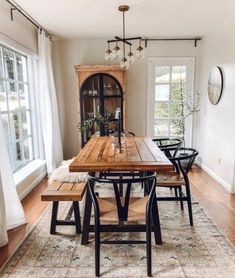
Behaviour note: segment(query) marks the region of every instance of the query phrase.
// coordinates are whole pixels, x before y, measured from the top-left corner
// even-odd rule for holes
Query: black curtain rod
[[[46,35],[50,37],[51,39],[52,37],[52,35],[46,30],[34,19],[25,11],[16,3],[15,2],[10,0],[6,0],[10,5],[11,6],[10,11],[11,19],[13,22],[13,11],[17,11],[33,25],[38,29],[43,30],[45,31]]]
[[[202,40],[202,37],[192,37],[188,38],[144,38],[141,40],[145,42],[145,47],[147,47],[148,40],[149,41],[194,41],[194,46],[197,47],[197,42]]]

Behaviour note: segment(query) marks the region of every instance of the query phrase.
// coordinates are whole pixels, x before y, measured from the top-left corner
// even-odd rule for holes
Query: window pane
[[[19,83],[18,86],[19,95],[20,99],[20,104],[21,108],[28,109],[29,109],[29,100],[28,89],[28,85],[26,84]]]
[[[158,102],[156,103],[155,104],[155,118],[168,118],[169,110],[169,104],[165,102]]]
[[[4,48],[3,51],[5,67],[6,77],[10,79],[15,79],[14,64],[14,56],[13,52],[10,51]]]
[[[157,136],[168,136],[168,120],[155,120],[154,131],[154,135]]]
[[[24,155],[26,162],[29,161],[31,161],[33,158],[32,140],[32,138],[27,138],[27,139],[23,141],[23,147]]]
[[[181,101],[185,99],[186,93],[186,88],[185,83],[181,83],[177,84],[172,84],[171,89],[171,100],[175,101],[178,100],[176,101]]]
[[[183,109],[182,104],[179,100],[178,102],[172,102],[170,105],[170,118],[182,118],[184,116],[183,113]]]
[[[33,141],[31,125],[31,112],[29,100],[28,82],[27,61],[26,57],[0,45],[0,108],[2,112],[2,120],[4,135],[5,135],[11,160],[13,172],[15,172],[34,158],[33,151]],[[1,80],[5,78],[11,80]]]
[[[24,56],[16,54],[16,62],[17,68],[18,80],[20,81],[27,82],[27,78],[26,63],[26,58]]]
[[[5,82],[0,80],[0,109],[3,113],[3,111],[7,111],[8,110],[7,106],[7,102],[6,91]]]
[[[183,119],[178,119],[176,120],[172,120],[170,123],[170,136],[182,137],[183,133]]]
[[[170,79],[170,67],[168,66],[157,66],[155,69],[155,82],[158,83],[169,83]]]
[[[186,66],[172,66],[172,82],[185,82],[186,80]]]
[[[14,145],[13,152],[13,169],[15,170],[19,168],[24,165],[23,157],[22,152],[22,144],[19,142],[18,142]]]
[[[13,142],[18,139],[20,138],[20,125],[19,114],[17,113],[10,113],[10,122],[11,130],[12,140]]]
[[[163,84],[165,85],[155,85],[155,101],[168,101],[169,99],[170,86],[167,84]]]
[[[13,111],[18,109],[19,107],[19,102],[18,97],[17,86],[15,82],[7,82],[8,84],[8,100],[9,110],[12,110]]]
[[[22,130],[22,136],[27,136],[31,134],[31,129],[30,116],[30,112],[25,110],[24,108],[22,111],[21,109],[21,114]]]

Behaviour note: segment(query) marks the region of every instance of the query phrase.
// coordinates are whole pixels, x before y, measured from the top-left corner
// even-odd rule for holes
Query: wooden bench
[[[54,181],[41,196],[42,201],[53,201],[52,213],[50,233],[55,235],[57,225],[75,225],[77,234],[81,233],[81,223],[80,214],[79,203],[83,198],[84,194],[86,190],[86,183],[72,183],[64,182]],[[59,205],[59,201],[72,201],[73,203],[71,210],[70,217],[73,210],[75,220],[73,221],[68,217],[64,220],[57,220],[58,209]]]

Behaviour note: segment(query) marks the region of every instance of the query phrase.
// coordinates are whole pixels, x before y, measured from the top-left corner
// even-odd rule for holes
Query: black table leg
[[[90,223],[91,217],[91,212],[92,204],[91,197],[88,189],[86,192],[85,208],[84,211],[83,226],[81,242],[82,245],[87,245],[89,242]],[[89,173],[90,175],[95,173]]]

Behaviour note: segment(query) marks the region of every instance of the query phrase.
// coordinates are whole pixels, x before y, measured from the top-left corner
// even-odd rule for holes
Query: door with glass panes
[[[155,58],[149,59],[148,66],[148,100],[147,115],[147,134],[153,138],[168,137],[175,137],[184,138],[186,145],[190,146],[192,142],[192,115],[188,115],[185,104],[193,101],[194,77],[194,57],[180,58],[176,58]]]

